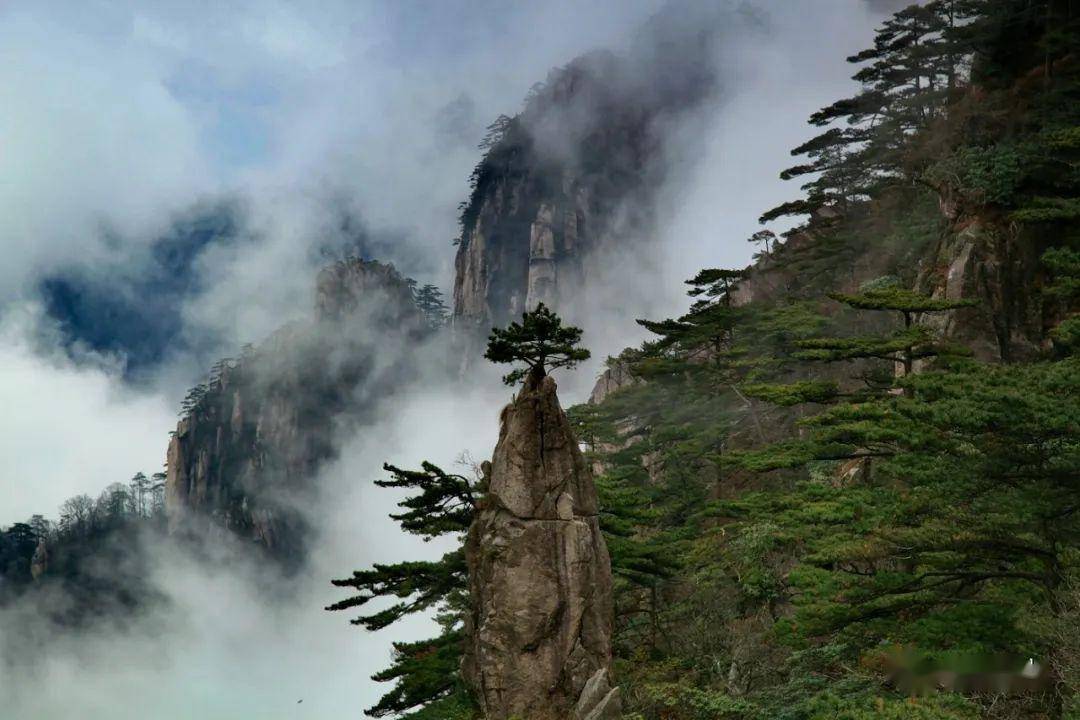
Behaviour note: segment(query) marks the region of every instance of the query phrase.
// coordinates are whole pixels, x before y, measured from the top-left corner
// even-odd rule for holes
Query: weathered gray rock
[[[597,380],[590,394],[589,403],[594,405],[602,403],[608,396],[620,389],[638,384],[640,379],[632,375],[629,368],[629,364],[621,360],[616,360],[607,367]]]
[[[614,264],[611,257],[634,254],[659,236],[658,209],[663,197],[657,191],[670,170],[696,160],[667,139],[677,135],[672,126],[690,128],[700,107],[718,87],[712,71],[718,36],[740,19],[714,3],[680,2],[642,27],[627,55],[598,51],[581,56],[551,74],[531,92],[522,112],[510,121],[477,168],[476,185],[465,206],[455,265],[454,322],[460,333],[484,336],[493,325],[502,325],[542,301],[571,319],[588,281]]]
[[[351,258],[324,269],[317,277],[313,319],[289,323],[235,362],[222,366],[197,404],[179,422],[168,447],[165,507],[170,533],[188,532],[205,537],[224,531],[252,541],[288,563],[303,563],[310,529],[300,507],[310,503],[319,467],[334,455],[334,436],[342,423],[358,424],[376,420],[375,401],[401,384],[411,371],[408,350],[428,329],[413,300],[409,284],[391,265]],[[397,351],[401,362],[381,364],[374,361],[378,352],[388,356]]]
[[[599,526],[597,497],[592,477],[557,398],[555,381],[549,377],[531,375],[513,402],[502,412],[500,437],[491,464],[487,494],[468,535],[466,547],[472,605],[463,673],[474,689],[487,719],[578,720],[619,717],[618,691],[610,686],[612,615],[612,582],[609,556]]]
[[[619,689],[612,687],[607,669],[600,669],[588,681],[580,696],[574,711],[573,720],[612,720],[621,717],[621,703]]]
[[[970,348],[978,359],[989,362],[1027,358],[1037,355],[1044,340],[1045,328],[1054,324],[1042,314],[1043,308],[1029,289],[1038,287],[1038,249],[1021,237],[1013,226],[1004,219],[993,217],[964,217],[953,224],[939,241],[933,261],[925,265],[917,280],[917,288],[937,298],[976,300],[975,306],[946,313],[930,313],[919,321],[953,341]]]

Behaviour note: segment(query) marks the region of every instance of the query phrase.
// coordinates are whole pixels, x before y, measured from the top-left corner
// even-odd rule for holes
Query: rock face
[[[613,393],[623,388],[632,386],[642,382],[632,374],[628,364],[620,359],[610,364],[598,378],[590,394],[588,402],[597,406]]]
[[[917,288],[937,298],[977,300],[977,306],[940,314],[932,314],[921,321],[951,339],[969,347],[980,360],[993,362],[1029,359],[1038,353],[1046,341],[1045,330],[1054,325],[1055,318],[1043,315],[1053,306],[1041,304],[1032,289],[1040,286],[1044,280],[1040,273],[1039,256],[1045,248],[1033,238],[1021,237],[1014,226],[1005,219],[974,214],[956,218],[935,249],[935,253],[925,265],[917,281]]]
[[[408,282],[389,265],[356,259],[337,263],[321,272],[317,281],[315,320],[288,325],[239,359],[219,366],[179,424],[168,447],[165,504],[170,533],[188,530],[204,537],[225,530],[257,543],[288,564],[299,565],[304,559],[308,528],[304,510],[314,500],[314,479],[322,463],[333,457],[335,433],[342,422],[361,423],[368,421],[376,402],[409,377],[409,349],[426,331],[426,323],[414,304]],[[386,362],[396,353],[401,362]]]
[[[619,692],[610,683],[612,619],[612,580],[609,556],[599,526],[597,496],[593,480],[557,398],[554,379],[533,374],[502,415],[500,436],[487,477],[488,491],[468,535],[466,546],[472,609],[462,673],[474,688],[487,720],[527,719],[532,720],[594,720],[619,717]]]
[[[736,27],[737,20],[701,3],[677,1],[642,29],[626,55],[595,51],[554,71],[533,89],[520,115],[505,119],[473,177],[473,192],[464,206],[456,263],[454,322],[460,333],[485,332],[544,302],[572,319],[577,294],[605,254],[616,252],[624,257],[656,236],[656,205],[667,167],[685,161],[667,140],[715,91],[714,48],[720,29]]]
[[[639,108],[622,107],[614,89],[618,63],[610,54],[597,54],[578,59],[554,75],[521,115],[511,121],[506,132],[480,164],[477,187],[466,210],[457,256],[454,295],[455,324],[465,328],[476,326],[485,331],[542,302],[557,307],[567,301],[583,281],[587,256],[603,247],[619,244],[620,236],[641,232],[649,223],[643,193],[647,186],[647,164],[655,144],[645,131],[648,120]],[[594,157],[588,166],[578,160],[586,136],[592,141]],[[620,206],[629,211],[619,217]]]

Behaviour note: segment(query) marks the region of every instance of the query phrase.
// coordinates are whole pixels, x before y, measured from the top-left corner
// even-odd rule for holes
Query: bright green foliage
[[[1053,296],[1066,300],[1071,300],[1080,297],[1080,250],[1064,247],[1058,247],[1047,250],[1041,258],[1044,266],[1051,272],[1052,283],[1043,291]]]
[[[972,202],[1000,204],[1011,204],[1024,179],[1026,166],[1034,160],[1029,156],[1033,149],[996,145],[991,147],[965,146],[960,148],[950,156],[938,162],[927,171],[925,178],[941,186],[954,186],[963,188],[967,199]]]
[[[1060,322],[1050,333],[1055,344],[1074,354],[1080,351],[1080,315],[1074,315]]]
[[[874,373],[872,369],[863,373],[864,387],[843,393],[835,381],[811,380],[780,384],[761,383],[745,385],[743,391],[752,396],[784,407],[808,402],[824,403],[844,398],[850,401],[860,401],[873,394],[891,390],[891,365],[902,365],[905,376],[912,373],[916,361],[934,358],[944,354],[963,355],[964,349],[942,341],[927,327],[915,324],[917,317],[925,313],[946,311],[973,305],[969,300],[952,301],[935,299],[898,287],[891,280],[888,284],[871,285],[858,294],[829,293],[831,298],[856,309],[895,312],[903,317],[903,327],[885,334],[844,337],[811,338],[794,341],[790,358],[826,362],[875,360],[890,364]],[[796,451],[797,444],[788,444],[782,466],[797,462],[803,456]]]
[[[843,626],[850,635],[861,622],[869,633],[889,634],[890,641],[909,641],[919,628],[916,617],[957,603],[971,613],[987,607],[995,623],[1015,613],[1010,604],[1025,596],[1024,604],[1049,600],[1061,582],[1069,548],[1080,541],[1080,523],[1075,515],[1075,478],[1080,477],[1080,403],[1059,403],[1059,398],[1080,396],[1080,363],[1073,359],[1051,364],[988,367],[975,364],[913,376],[903,382],[913,392],[858,405],[840,405],[804,421],[817,461],[874,458],[869,484],[807,484],[791,499],[787,511],[775,505],[767,516],[783,518],[806,537],[808,568],[794,579],[800,590],[803,621],[822,630]],[[1012,642],[1004,638],[975,633],[970,642]],[[903,615],[907,623],[892,629],[881,620]]]
[[[406,470],[387,464],[383,468],[392,474],[390,480],[375,481],[379,487],[402,488],[417,491],[397,503],[406,512],[390,515],[408,532],[422,536],[426,540],[447,535],[457,536],[459,546],[436,561],[408,561],[390,565],[376,564],[369,570],[354,571],[351,577],[332,581],[335,586],[352,588],[360,593],[325,608],[331,612],[366,606],[372,600],[396,598],[392,605],[349,621],[370,631],[381,630],[412,614],[436,610],[442,633],[434,639],[409,643],[394,643],[393,665],[371,678],[380,682],[395,682],[394,687],[374,706],[364,711],[372,717],[403,714],[403,718],[472,717],[472,705],[457,672],[460,663],[462,619],[467,607],[467,569],[461,538],[471,524],[479,485],[464,476],[448,473],[426,461],[419,471]]]
[[[1043,288],[1044,295],[1059,306],[1062,318],[1049,333],[1056,347],[1075,355],[1080,348],[1080,307],[1076,306],[1080,298],[1080,252],[1069,247],[1058,247],[1047,250],[1042,257],[1042,263],[1051,274],[1051,282]]]
[[[616,656],[629,717],[639,720],[702,718],[1062,718],[1071,700],[1053,692],[1011,695],[941,693],[913,698],[889,679],[892,648],[915,647],[925,666],[1002,652],[1080,668],[1080,646],[1064,612],[1080,566],[1075,478],[1080,476],[1077,366],[1068,353],[1080,344],[1072,254],[1080,235],[1069,210],[1075,194],[1079,83],[1072,65],[1063,62],[1052,83],[1036,77],[1050,46],[1036,45],[1066,4],[1023,0],[957,0],[907,9],[885,25],[872,50],[858,56],[863,92],[814,116],[823,133],[795,151],[808,160],[784,177],[819,176],[805,187],[809,196],[765,213],[765,221],[788,213],[813,215],[753,270],[750,305],[732,302],[740,277],[706,273],[690,283],[707,291],[681,318],[642,322],[656,337],[619,358],[643,383],[624,388],[598,405],[579,410],[604,494],[628,509],[605,531],[669,560],[667,574],[638,585],[621,575],[616,585]],[[986,322],[1010,331],[999,301],[941,300],[907,288],[935,285],[957,256],[941,251],[973,220],[995,228],[993,257],[1027,271],[1007,278],[978,266],[961,291],[981,293],[980,282],[1000,282],[1005,301],[1042,313],[1054,347],[1033,341],[1022,365],[978,365],[936,328],[967,330]],[[852,284],[868,267],[887,277],[820,303],[823,290]],[[931,317],[955,311],[948,324]],[[970,92],[968,69],[981,86]]]
[[[514,385],[524,379],[529,373],[544,375],[549,370],[561,367],[572,368],[591,356],[587,349],[577,347],[581,340],[582,330],[573,326],[564,327],[560,318],[541,302],[535,310],[523,314],[521,323],[513,322],[505,329],[493,328],[484,358],[496,363],[520,363],[526,366],[512,371],[503,378],[505,384]]]
[[[913,371],[915,361],[934,357],[946,353],[958,353],[962,350],[937,341],[934,335],[928,328],[914,324],[918,315],[931,312],[940,312],[973,305],[971,300],[952,301],[935,299],[898,287],[885,287],[866,291],[854,295],[831,293],[833,299],[857,309],[898,312],[903,318],[904,328],[884,336],[866,336],[853,338],[813,339],[796,343],[803,351],[795,354],[800,359],[831,361],[873,358],[902,364],[906,376]]]

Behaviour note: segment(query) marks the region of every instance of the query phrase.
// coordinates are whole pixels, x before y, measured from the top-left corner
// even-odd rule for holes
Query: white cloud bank
[[[157,472],[162,468],[167,433],[175,423],[175,411],[163,395],[136,391],[124,386],[116,365],[99,358],[79,364],[59,351],[42,351],[42,340],[49,342],[41,332],[40,313],[23,306],[16,312],[9,312],[0,323],[0,467],[0,526],[27,519],[36,512],[53,518],[60,502],[81,492],[95,497],[108,483],[125,482],[138,471]]]

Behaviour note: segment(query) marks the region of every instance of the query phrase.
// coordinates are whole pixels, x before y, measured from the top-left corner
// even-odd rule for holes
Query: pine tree
[[[1073,482],[1080,472],[1080,407],[1059,400],[1080,393],[1080,364],[1073,358],[1058,363],[986,367],[966,360],[950,368],[914,375],[901,381],[909,392],[862,403],[837,405],[803,422],[808,438],[743,455],[744,465],[758,469],[874,458],[871,472],[844,483],[809,483],[793,496],[766,498],[756,513],[797,523],[784,529],[807,541],[807,568],[796,575],[803,601],[801,616],[811,634],[863,622],[898,643],[918,632],[919,617],[967,617],[967,627],[954,627],[953,633],[975,633],[951,641],[984,642],[993,637],[1007,646],[1019,631],[988,630],[986,623],[1008,621],[1000,615],[1012,603],[1053,602],[1062,582],[1067,549],[1080,538]],[[851,524],[835,524],[835,518],[856,511]],[[815,511],[790,514],[799,505]]]
[[[560,318],[541,302],[534,311],[523,313],[521,323],[513,322],[505,329],[492,328],[484,358],[496,363],[524,364],[525,368],[517,368],[503,377],[504,384],[514,385],[530,374],[542,376],[551,370],[562,367],[571,368],[590,357],[590,352],[586,349],[578,347],[582,334],[582,329],[571,326],[564,327]]]
[[[427,321],[430,328],[436,330],[446,325],[449,315],[449,311],[444,301],[441,290],[435,285],[427,284],[414,291],[414,301]]]
[[[384,609],[357,617],[349,622],[371,631],[381,630],[409,615],[434,609],[439,611],[440,635],[432,640],[394,644],[393,665],[372,677],[378,682],[394,682],[395,686],[365,713],[373,718],[399,714],[404,718],[448,718],[472,705],[457,673],[461,655],[461,625],[467,605],[467,570],[461,538],[471,523],[480,489],[479,483],[462,475],[449,473],[425,461],[421,470],[406,470],[385,463],[384,469],[391,474],[391,479],[375,481],[379,487],[406,489],[414,492],[397,504],[405,511],[390,516],[407,532],[421,536],[425,541],[448,535],[459,537],[459,546],[436,561],[408,561],[390,565],[376,564],[369,570],[355,571],[351,577],[332,581],[334,586],[355,589],[359,594],[330,605],[326,610],[339,611],[366,606],[370,601],[382,598],[396,598],[397,602]]]
[[[904,377],[914,373],[916,361],[926,361],[944,354],[965,354],[965,349],[939,339],[932,330],[916,321],[924,314],[948,311],[973,305],[969,300],[950,301],[932,298],[897,286],[891,283],[878,287],[870,287],[857,294],[830,293],[829,297],[854,309],[897,313],[902,319],[904,327],[884,334],[844,337],[811,338],[795,341],[794,346],[799,350],[793,354],[794,359],[826,362],[872,360],[885,361],[890,367],[864,373],[862,377],[867,387],[864,391],[847,395],[845,399],[863,400],[870,393],[888,392],[892,389],[891,368],[898,367]],[[842,398],[839,387],[832,381],[809,380],[785,385],[765,383],[744,385],[743,390],[747,395],[782,405],[794,405],[802,403],[827,403]]]
[[[828,129],[792,150],[793,157],[805,156],[808,161],[783,170],[781,178],[787,180],[810,175],[816,176],[801,188],[808,193],[807,199],[784,203],[762,214],[762,224],[789,215],[813,215],[829,204],[844,213],[854,201],[865,200],[881,186],[913,180],[923,169],[911,166],[908,145],[911,135],[927,128],[944,112],[957,87],[963,68],[974,50],[958,31],[976,16],[981,3],[973,0],[940,0],[922,5],[914,4],[889,17],[877,32],[873,46],[848,58],[850,63],[862,66],[853,77],[862,87],[857,95],[837,101],[811,115],[810,124]]]

